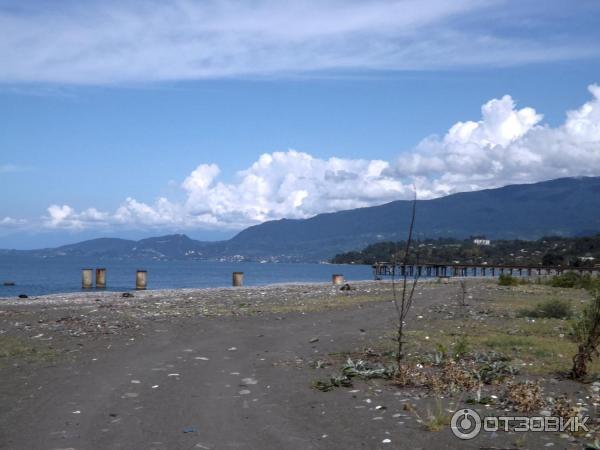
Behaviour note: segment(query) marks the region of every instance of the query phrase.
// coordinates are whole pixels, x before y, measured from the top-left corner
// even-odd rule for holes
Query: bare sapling
[[[410,253],[413,240],[414,228],[416,216],[417,193],[415,189],[415,196],[412,205],[412,210],[409,228],[404,253],[401,264],[402,269],[401,274],[402,278],[400,292],[398,292],[398,288],[396,280],[396,270],[398,267],[398,251],[395,251],[393,260],[392,281],[393,302],[397,313],[398,324],[397,325],[397,349],[396,360],[399,366],[403,359],[404,331],[405,321],[411,307],[419,276],[418,264],[419,260],[417,250],[415,258],[415,269],[413,272],[413,279],[410,288],[408,281],[409,273],[408,266],[410,262]]]
[[[460,279],[459,282],[459,286],[460,290],[459,295],[459,306],[463,307],[467,306],[466,301],[468,287],[467,289],[467,283],[465,279]]]

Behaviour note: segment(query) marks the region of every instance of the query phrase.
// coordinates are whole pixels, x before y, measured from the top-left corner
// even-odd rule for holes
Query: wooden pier
[[[535,266],[517,265],[459,264],[431,264],[425,263],[405,265],[401,263],[397,264],[386,262],[378,262],[372,265],[374,278],[377,280],[387,276],[395,276],[402,277],[406,275],[410,277],[458,277],[477,276],[484,277],[489,276],[494,277],[503,274],[508,274],[521,277],[544,276],[560,275],[566,272],[575,272],[582,275],[587,273],[593,276],[600,276],[600,266],[588,267]]]

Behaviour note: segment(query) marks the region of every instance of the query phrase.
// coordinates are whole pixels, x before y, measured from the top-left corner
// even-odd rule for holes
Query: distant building
[[[473,242],[475,245],[484,246],[489,246],[491,243],[492,242],[488,239],[477,238],[473,240]]]
[[[582,261],[594,261],[596,258],[592,256],[585,256],[577,258]]]

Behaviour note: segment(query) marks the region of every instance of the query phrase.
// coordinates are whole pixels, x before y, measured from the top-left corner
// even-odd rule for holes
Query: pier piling
[[[93,273],[92,269],[85,268],[87,269],[82,269],[82,288],[85,289],[91,289],[93,286]]]
[[[147,287],[147,271],[145,270],[138,270],[136,273],[136,290],[145,290]]]
[[[335,285],[342,285],[344,282],[344,276],[341,274],[333,274],[332,277],[332,284]]]
[[[237,287],[243,286],[244,273],[242,272],[233,272],[232,277],[232,286]]]
[[[106,288],[106,269],[104,268],[97,268],[96,271],[96,288],[102,288],[100,289]]]

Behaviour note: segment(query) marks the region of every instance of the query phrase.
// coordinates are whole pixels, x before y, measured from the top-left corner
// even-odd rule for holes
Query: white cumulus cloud
[[[150,205],[128,197],[113,213],[99,211],[93,208],[78,212],[67,205],[51,205],[44,223],[49,227],[80,228],[90,227],[219,228],[235,229],[273,219],[284,218],[305,218],[321,213],[374,205],[394,200],[412,198],[414,185],[421,199],[435,198],[450,193],[496,187],[514,183],[532,182],[567,176],[600,176],[600,86],[593,85],[588,88],[593,98],[578,109],[567,113],[564,124],[554,128],[542,123],[543,116],[530,107],[518,108],[511,96],[491,100],[482,106],[480,120],[455,123],[443,137],[432,136],[423,140],[410,152],[404,153],[393,163],[380,160],[349,159],[334,157],[327,159],[318,158],[304,152],[292,150],[262,154],[250,167],[238,172],[235,181],[226,183],[220,180],[220,168],[214,164],[201,164],[180,184],[186,199],[178,202],[161,197]]]
[[[0,220],[0,228],[8,228],[17,227],[25,225],[27,221],[23,219],[16,219],[9,216],[7,216],[1,219]]]
[[[414,177],[422,191],[420,196],[433,197],[455,192],[500,186],[513,183],[528,182],[567,176],[600,176],[600,87],[593,85],[588,87],[593,99],[576,110],[567,112],[565,123],[555,129],[542,124],[542,115],[531,108],[518,109],[510,96],[492,100],[483,105],[481,121],[457,122],[442,138],[432,137],[423,140],[411,155],[399,158],[394,169],[399,178]]]
[[[75,209],[67,205],[60,205],[52,204],[47,210],[46,225],[52,228],[82,229],[96,225],[99,226],[118,221],[118,214],[111,215],[105,212],[101,212],[94,208],[89,208],[81,212],[76,212]]]

